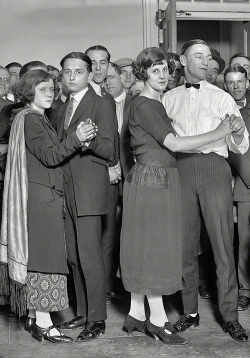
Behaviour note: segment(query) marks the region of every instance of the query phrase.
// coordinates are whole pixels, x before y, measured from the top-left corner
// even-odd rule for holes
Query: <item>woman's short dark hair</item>
[[[23,66],[20,71],[19,76],[22,77],[24,75],[29,71],[36,67],[41,67],[45,69],[46,71],[46,64],[40,61],[31,61],[29,62],[24,65]]]
[[[57,83],[54,75],[41,69],[37,69],[35,70],[31,70],[21,77],[20,82],[17,87],[16,89],[17,95],[20,100],[25,103],[29,103],[33,101],[35,96],[35,89],[40,83],[45,82],[49,82],[52,78],[55,88],[55,94],[58,92]]]
[[[166,55],[160,48],[154,47],[149,47],[140,52],[140,53],[137,57],[136,61],[132,63],[133,71],[134,75],[140,80],[142,80],[145,82],[148,78],[147,69],[154,65],[158,64],[162,64],[163,60],[167,60]]]
[[[60,64],[62,68],[63,69],[65,61],[68,59],[80,59],[86,63],[86,65],[88,72],[91,72],[92,70],[92,62],[90,58],[85,54],[87,53],[79,52],[74,52],[67,54],[60,62]]]

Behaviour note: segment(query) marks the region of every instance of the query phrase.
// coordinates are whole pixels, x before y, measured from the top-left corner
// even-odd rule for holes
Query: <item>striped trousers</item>
[[[199,283],[198,262],[198,256],[200,237],[200,228],[201,224],[200,211],[202,213],[207,230],[210,239],[216,265],[218,296],[218,302],[220,311],[225,322],[238,319],[238,289],[235,266],[233,241],[234,237],[233,206],[233,202],[231,182],[232,177],[230,168],[225,158],[214,153],[206,154],[189,154],[179,153],[177,156],[177,165],[179,173],[182,192],[183,224],[183,303],[185,314],[190,314],[198,312],[198,287]]]

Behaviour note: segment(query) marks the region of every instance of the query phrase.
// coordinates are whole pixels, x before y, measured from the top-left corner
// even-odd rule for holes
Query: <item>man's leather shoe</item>
[[[36,318],[28,317],[27,316],[25,323],[25,330],[31,333],[32,333],[34,326],[36,322]]]
[[[86,323],[86,317],[78,316],[75,317],[75,318],[68,322],[64,322],[60,324],[55,325],[56,328],[69,330],[77,328],[84,328]]]
[[[202,299],[210,299],[212,296],[208,288],[204,285],[200,285],[199,288],[199,294]]]
[[[182,315],[173,326],[176,332],[182,332],[191,327],[194,327],[199,326],[199,322],[200,318],[198,312],[197,315],[194,317],[193,317],[189,315]]]
[[[77,338],[76,341],[79,342],[85,342],[94,339],[103,334],[104,334],[105,330],[105,321],[100,321],[96,322],[88,322],[83,330]]]
[[[247,310],[250,304],[250,298],[246,296],[239,296],[238,299],[238,311],[242,311]]]
[[[248,341],[248,336],[245,330],[240,324],[237,320],[233,321],[225,322],[223,326],[224,332],[228,332],[234,340],[241,342],[245,342]]]

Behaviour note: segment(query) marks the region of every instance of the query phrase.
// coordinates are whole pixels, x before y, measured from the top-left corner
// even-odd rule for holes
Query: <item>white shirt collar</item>
[[[88,91],[88,87],[86,87],[86,88],[77,93],[73,95],[72,94],[69,96],[74,97],[74,101],[79,102],[81,101],[83,97],[86,93]]]
[[[118,97],[114,98],[115,102],[118,103],[125,99],[126,97],[126,93],[124,90]]]
[[[90,84],[93,88],[97,95],[102,96],[101,91],[101,86],[100,86],[93,81],[91,81]]]

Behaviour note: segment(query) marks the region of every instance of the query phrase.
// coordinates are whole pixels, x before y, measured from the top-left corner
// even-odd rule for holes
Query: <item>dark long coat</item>
[[[67,273],[68,271],[66,256],[63,219],[63,177],[60,164],[77,150],[81,144],[79,140],[74,132],[61,142],[59,141],[56,133],[49,121],[43,116],[37,113],[27,113],[25,116],[25,135],[28,181],[28,227],[29,249],[28,270],[47,273]]]

